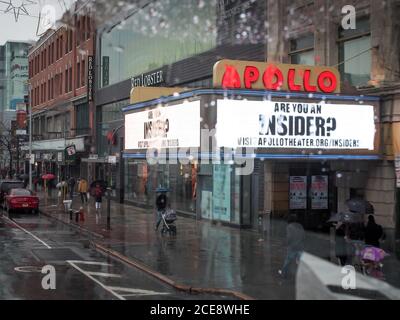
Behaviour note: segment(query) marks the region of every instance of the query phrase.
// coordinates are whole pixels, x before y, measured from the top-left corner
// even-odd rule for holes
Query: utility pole
[[[31,90],[31,85],[29,85],[28,99],[29,103],[28,102],[29,116],[29,189],[32,190],[33,190],[32,181],[32,102],[31,100],[32,98],[30,94]]]
[[[120,129],[124,127],[124,124],[113,130],[111,137],[108,142],[109,146],[108,153],[109,156],[107,160],[108,169],[107,172],[108,179],[111,179],[110,181],[112,181],[111,175],[112,176],[111,170],[111,166],[110,157],[112,153],[112,145],[115,136]],[[107,186],[107,230],[111,230],[111,221],[110,223],[111,217],[111,195],[112,187],[110,182],[110,186]]]

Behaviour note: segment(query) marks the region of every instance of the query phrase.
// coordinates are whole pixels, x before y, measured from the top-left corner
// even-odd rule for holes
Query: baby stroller
[[[168,191],[168,189],[162,188],[158,188],[156,191],[158,195],[156,200],[156,204],[158,220],[156,227],[156,231],[158,228],[160,223],[162,223],[161,234],[165,234],[168,233],[172,235],[176,235],[177,231],[176,227],[174,223],[177,219],[176,214],[171,208],[167,206],[168,200],[166,194]]]
[[[165,234],[168,233],[171,235],[175,235],[177,234],[177,230],[175,224],[176,219],[177,221],[176,213],[171,209],[169,208],[161,212],[162,221],[163,225],[161,229],[161,234]]]

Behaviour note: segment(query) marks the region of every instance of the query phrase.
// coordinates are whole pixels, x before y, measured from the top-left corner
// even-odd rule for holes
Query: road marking
[[[112,264],[102,262],[92,261],[75,260],[68,260],[68,261],[73,263],[76,264],[95,265],[106,266],[112,266]]]
[[[23,266],[21,267],[15,267],[14,270],[18,272],[25,273],[41,273],[42,269],[41,267],[31,266]]]
[[[107,288],[109,287],[105,285],[101,282],[89,274],[89,273],[82,269],[73,262],[71,261],[67,261],[70,265],[83,274],[99,285],[108,292],[115,296],[116,297],[120,300],[126,300],[124,297],[118,294],[111,289]]]
[[[124,296],[155,295],[169,295],[169,293],[163,293],[147,290],[138,289],[132,288],[120,287],[108,286],[104,284],[93,276],[97,276],[95,275],[101,276],[112,277],[116,276],[121,277],[121,276],[113,274],[106,273],[102,273],[86,271],[79,267],[77,264],[92,265],[106,265],[100,262],[86,261],[76,261],[68,260],[67,263],[99,285],[108,292],[116,297],[121,300],[126,300]],[[126,292],[126,294],[120,294],[117,292]]]
[[[50,246],[45,242],[30,232],[19,225],[14,221],[5,216],[2,216],[2,218],[12,223],[21,230],[28,234],[35,239],[41,243],[49,249],[51,249],[51,246]]]
[[[114,291],[121,292],[127,292],[127,294],[121,294],[121,296],[125,296],[142,295],[169,295],[169,293],[165,293],[157,292],[149,290],[136,289],[132,288],[118,287],[114,287],[110,286],[108,287]]]
[[[86,272],[90,275],[95,276],[105,277],[116,278],[121,278],[121,275],[108,273],[96,272]]]

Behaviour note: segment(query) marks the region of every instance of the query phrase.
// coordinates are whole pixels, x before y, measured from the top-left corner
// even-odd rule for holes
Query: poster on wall
[[[321,175],[317,176],[312,176],[311,189],[311,193],[312,209],[315,210],[324,210],[328,209],[328,176],[324,176]]]
[[[221,165],[214,165],[213,168],[213,219],[223,221],[230,222],[231,212],[231,167],[228,165],[219,164]]]
[[[213,207],[212,206],[212,197],[213,193],[210,191],[202,191],[201,200],[201,215],[203,219],[211,219],[211,215]]]
[[[140,112],[125,114],[125,150],[172,148],[195,148],[200,147],[200,101],[193,102],[188,102],[178,105],[157,108]]]
[[[291,102],[261,101],[218,100],[217,111],[217,132],[216,136],[218,147],[240,148],[244,147],[274,149],[300,149],[361,150],[375,150],[374,142],[376,133],[374,107],[369,105],[328,104],[323,102],[317,103]],[[353,129],[357,118],[357,130]]]
[[[291,176],[290,179],[290,209],[293,210],[302,209],[306,209],[307,207],[307,177],[305,176]]]

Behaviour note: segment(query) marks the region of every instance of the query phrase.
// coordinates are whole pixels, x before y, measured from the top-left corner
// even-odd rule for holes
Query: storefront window
[[[103,156],[108,155],[108,146],[107,133],[111,130],[123,124],[123,119],[122,108],[127,106],[131,102],[127,99],[121,101],[101,106],[97,108],[97,145],[98,155]]]
[[[159,0],[149,4],[101,36],[101,52],[103,64],[102,73],[102,86],[111,85],[127,79],[133,76],[147,72],[209,50],[216,46],[216,34],[213,30],[216,20],[216,6],[214,1],[204,1],[201,8],[196,0],[183,1],[179,0],[171,0],[167,2]]]

